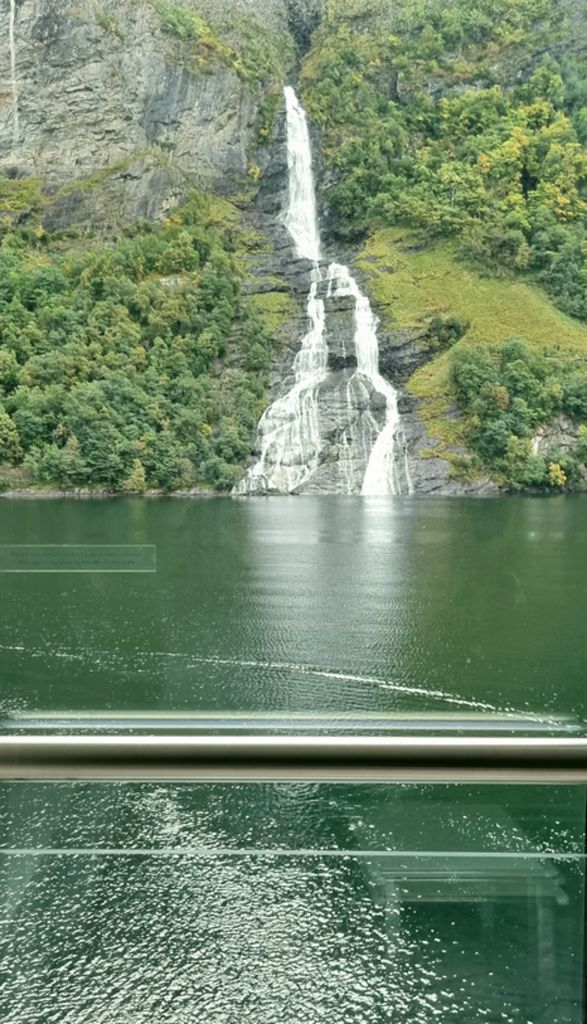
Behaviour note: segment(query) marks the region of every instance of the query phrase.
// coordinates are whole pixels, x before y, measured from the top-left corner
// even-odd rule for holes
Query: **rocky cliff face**
[[[76,221],[104,228],[124,221],[160,217],[181,198],[190,182],[225,193],[242,187],[252,157],[263,93],[241,77],[236,69],[215,61],[195,75],[181,60],[178,39],[163,30],[159,13],[149,1],[130,3],[105,0],[0,0],[0,22],[5,28],[0,37],[0,66],[5,69],[0,98],[0,174],[40,177],[52,200],[47,210],[48,227],[61,227]],[[277,0],[254,4],[238,0],[238,10],[261,12],[271,21],[286,23],[283,5]],[[217,15],[222,6],[234,16],[235,4],[213,5]],[[16,76],[11,82],[11,55]]]

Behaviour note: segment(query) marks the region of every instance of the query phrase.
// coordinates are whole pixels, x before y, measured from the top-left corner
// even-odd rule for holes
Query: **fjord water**
[[[380,373],[376,317],[367,298],[347,266],[334,262],[324,265],[317,210],[310,134],[306,115],[293,89],[285,87],[288,171],[288,197],[282,218],[294,244],[297,257],[312,264],[311,282],[307,303],[308,332],[303,338],[293,366],[293,383],[285,382],[280,394],[264,413],[258,427],[259,459],[247,472],[237,490],[243,494],[274,492],[287,493],[313,492],[316,470],[326,456],[328,443],[321,421],[321,389],[328,377],[327,312],[326,301],[334,297],[352,297],[355,311],[354,347],[356,370],[348,375],[342,386],[345,392],[336,429],[340,436],[336,475],[326,490],[336,493],[375,495],[392,495],[412,492],[412,483],[396,390]],[[366,397],[366,385],[385,400],[384,424],[379,424],[371,412]],[[357,481],[352,450],[359,448],[364,474],[361,482]]]
[[[135,709],[230,712],[523,712],[584,717],[587,532],[585,499],[393,499],[332,496],[243,500],[0,501],[0,536],[11,543],[151,543],[157,546],[156,575],[1,575],[0,710],[131,710]]]
[[[12,1024],[153,1024],[278,1024],[342,1024],[430,1024],[434,1021],[578,1024],[580,1017],[580,933],[584,795],[580,788],[272,785],[14,785],[0,786],[0,1021]],[[584,715],[587,507],[585,499],[452,499],[276,498],[245,500],[0,501],[2,543],[156,544],[157,573],[141,575],[1,575],[0,704],[5,724],[67,724],[64,712],[84,711],[103,721],[116,713],[195,713],[217,727],[285,713],[294,727],[299,714],[320,716],[321,725],[365,726],[366,714],[396,726],[429,712],[440,729],[455,715],[474,729],[489,715],[552,719]]]

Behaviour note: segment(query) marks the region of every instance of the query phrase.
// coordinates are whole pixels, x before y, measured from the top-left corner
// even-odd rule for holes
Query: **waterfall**
[[[306,115],[292,87],[285,87],[284,91],[286,103],[287,129],[287,153],[289,177],[289,202],[283,217],[283,221],[295,243],[297,255],[316,263],[320,260],[320,238],[316,208],[316,201],[312,165],[312,151]]]
[[[406,445],[398,407],[397,393],[393,387],[379,372],[379,349],[377,333],[378,321],[367,297],[360,289],[348,267],[338,264],[332,264],[333,273],[336,280],[338,293],[353,296],[355,303],[355,349],[357,360],[357,374],[362,374],[371,384],[374,390],[384,396],[386,403],[386,416],[383,428],[376,432],[377,436],[373,443],[361,489],[362,494],[372,496],[390,494],[412,493],[413,487],[407,457]]]
[[[15,145],[19,142],[19,119],[18,90],[16,74],[16,57],[15,34],[16,4],[16,0],[10,0],[9,25],[10,74],[11,78],[11,86],[13,105],[13,141]]]
[[[294,362],[294,386],[270,406],[261,418],[258,429],[261,452],[259,460],[249,471],[239,487],[240,494],[271,490],[289,494],[299,488],[317,467],[320,454],[321,439],[319,422],[318,387],[327,374],[327,348],[325,342],[325,303],[317,295],[320,271],[316,269],[307,304],[310,329],[303,339],[301,348]]]
[[[322,279],[320,267],[320,238],[317,218],[310,137],[305,113],[291,87],[285,87],[288,137],[288,204],[282,219],[294,242],[298,257],[313,262],[312,281],[307,302],[307,315],[310,326],[294,362],[294,383],[291,389],[273,403],[262,416],[258,429],[261,452],[259,460],[248,472],[238,489],[241,494],[268,490],[289,493],[299,488],[315,469],[318,463],[321,443],[318,401],[319,384],[326,378],[328,353],[325,338],[325,301],[317,295]]]
[[[412,487],[396,391],[379,372],[378,320],[348,267],[333,261],[326,269],[321,264],[321,244],[316,205],[311,144],[306,115],[292,87],[285,87],[287,129],[288,201],[281,218],[294,243],[297,257],[311,263],[311,283],[307,303],[308,330],[293,364],[293,382],[263,414],[258,426],[259,460],[248,471],[236,491],[241,494],[310,491],[373,495],[411,493]],[[343,371],[341,383],[332,388],[328,364],[327,323],[327,303],[338,297],[352,298],[354,306],[354,346],[357,367]],[[382,424],[369,407],[374,395],[382,399],[386,410]],[[323,423],[325,402],[330,401],[330,422],[335,410],[336,422]]]

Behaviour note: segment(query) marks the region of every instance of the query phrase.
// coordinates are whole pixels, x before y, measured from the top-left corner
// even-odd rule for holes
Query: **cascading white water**
[[[294,242],[298,257],[313,262],[312,280],[307,306],[310,327],[294,360],[294,384],[266,410],[259,424],[260,459],[249,470],[237,490],[242,494],[269,491],[290,493],[304,488],[319,467],[325,447],[320,414],[320,391],[328,377],[328,348],[326,340],[326,305],[321,295],[353,297],[354,305],[354,342],[357,366],[344,383],[344,427],[339,431],[338,480],[337,489],[357,494],[355,459],[352,448],[360,442],[362,466],[366,466],[361,493],[367,495],[399,494],[412,489],[395,388],[379,374],[379,353],[376,318],[367,299],[347,266],[332,262],[324,275],[320,265],[321,245],[316,206],[310,137],[305,113],[292,87],[285,87],[289,182],[287,208],[281,218]],[[365,407],[364,395],[374,391],[385,399],[386,413],[383,427]]]
[[[248,472],[239,489],[242,494],[262,490],[290,493],[300,486],[316,467],[320,452],[320,434],[318,400],[318,386],[327,374],[327,348],[325,342],[325,309],[323,300],[317,297],[318,279],[311,286],[307,307],[310,326],[294,363],[294,385],[286,394],[279,398],[266,410],[258,426],[261,454],[259,460]]]
[[[242,493],[250,493],[261,489],[291,492],[300,486],[316,467],[320,451],[320,436],[318,398],[318,387],[327,374],[328,351],[325,341],[325,308],[323,299],[317,296],[322,277],[319,265],[320,253],[320,238],[317,220],[310,137],[305,113],[291,87],[285,87],[287,120],[289,199],[283,220],[295,244],[298,257],[312,261],[314,266],[306,311],[310,325],[294,363],[294,386],[266,410],[259,424],[258,433],[261,449],[259,461],[249,470],[238,490]]]
[[[409,493],[413,490],[401,420],[398,408],[397,394],[393,386],[379,373],[379,349],[377,333],[378,322],[367,297],[360,289],[348,267],[340,264],[332,264],[331,269],[337,284],[337,294],[353,296],[355,304],[355,349],[357,361],[357,373],[368,379],[375,391],[383,395],[386,401],[386,420],[381,430],[373,420],[375,439],[371,449],[361,490],[362,495],[377,495]]]
[[[15,33],[16,5],[16,0],[10,0],[9,21],[9,40],[10,62],[11,87],[13,103],[13,140],[15,145],[18,141],[19,137],[19,106],[18,89],[16,73],[16,56]]]
[[[321,246],[316,207],[316,200],[312,167],[312,151],[306,115],[293,89],[287,85],[284,90],[286,105],[287,127],[287,153],[289,177],[289,201],[283,220],[295,244],[298,256],[317,263],[320,259]]]

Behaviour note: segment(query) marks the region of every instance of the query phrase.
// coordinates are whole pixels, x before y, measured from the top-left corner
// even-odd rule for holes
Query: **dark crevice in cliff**
[[[324,0],[287,0],[288,27],[296,43],[300,56],[304,55],[310,48],[313,33],[320,23],[324,8]]]

